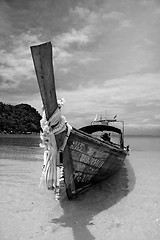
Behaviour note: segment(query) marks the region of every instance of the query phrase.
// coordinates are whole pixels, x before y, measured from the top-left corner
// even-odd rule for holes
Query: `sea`
[[[120,171],[110,178],[92,187],[74,200],[70,201],[65,196],[57,202],[53,192],[43,188],[39,188],[39,184],[43,159],[43,149],[39,148],[40,140],[39,135],[13,135],[1,134],[0,137],[0,240],[59,240],[95,240],[104,240],[108,239],[113,240],[160,240],[160,137],[128,136],[125,139],[125,144],[130,146],[130,153]]]

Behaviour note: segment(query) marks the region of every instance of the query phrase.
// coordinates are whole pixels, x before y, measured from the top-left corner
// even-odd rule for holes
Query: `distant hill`
[[[9,104],[5,104],[1,102],[0,103],[0,133],[21,133],[25,134],[30,133],[39,133],[41,128],[40,127],[40,119],[42,118],[38,111],[29,105],[27,104],[19,104],[14,106]]]

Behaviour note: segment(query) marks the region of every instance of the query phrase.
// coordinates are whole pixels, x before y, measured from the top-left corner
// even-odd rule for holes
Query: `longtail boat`
[[[61,109],[63,101],[57,101],[52,58],[52,45],[50,41],[36,46],[31,46],[31,52],[40,91],[44,108],[41,123],[42,131],[41,135],[42,143],[42,147],[44,147],[44,161],[41,179],[41,183],[44,182],[48,189],[54,189],[57,198],[59,198],[61,193],[61,182],[63,181],[68,199],[72,199],[74,198],[92,185],[107,178],[116,172],[122,165],[128,153],[127,149],[124,145],[124,123],[122,129],[112,126],[113,124],[119,122],[115,119],[111,120],[103,119],[94,121],[90,124],[79,129],[70,126],[69,124],[61,113]],[[119,142],[113,142],[112,138],[117,139],[117,134],[119,137]]]

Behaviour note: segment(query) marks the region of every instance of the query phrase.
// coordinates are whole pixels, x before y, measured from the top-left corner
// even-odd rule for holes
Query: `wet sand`
[[[160,240],[160,151],[131,151],[131,153],[120,171],[109,179],[93,187],[72,201],[68,201],[65,195],[60,201],[56,201],[52,191],[41,189],[38,188],[39,180],[41,172],[41,162],[21,161],[1,159],[0,166],[0,240],[31,240],[74,240],[104,240],[108,239],[113,240],[152,240]]]

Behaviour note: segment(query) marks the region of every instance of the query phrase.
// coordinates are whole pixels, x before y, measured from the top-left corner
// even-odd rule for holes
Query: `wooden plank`
[[[58,106],[57,101],[55,86],[54,75],[53,65],[52,58],[52,46],[51,42],[46,42],[48,43],[40,44],[42,45],[31,46],[31,51],[35,69],[36,74],[42,99],[43,104],[45,109],[47,121],[50,118]]]

